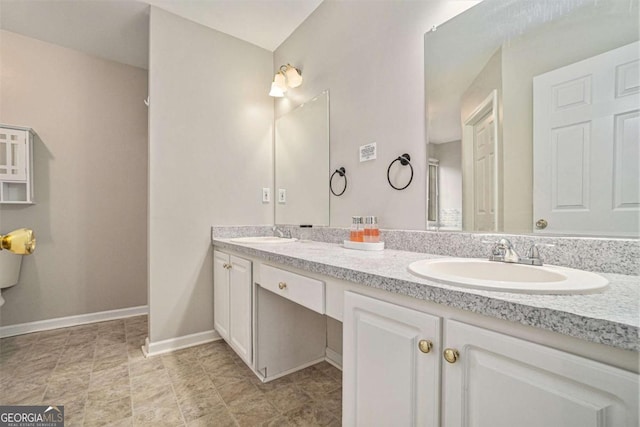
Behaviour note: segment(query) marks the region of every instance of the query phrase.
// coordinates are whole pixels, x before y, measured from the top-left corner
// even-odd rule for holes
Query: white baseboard
[[[141,348],[145,356],[146,357],[154,356],[197,345],[203,344],[221,339],[221,336],[214,330],[202,332],[179,337],[156,342],[150,342],[148,338],[145,341],[145,345]]]
[[[48,330],[68,327],[97,322],[107,321],[148,314],[148,306],[133,307],[99,312],[44,320],[13,325],[0,326],[0,338]]]
[[[331,349],[327,347],[326,350],[326,358],[325,360],[332,365],[341,370],[342,370],[342,355]]]

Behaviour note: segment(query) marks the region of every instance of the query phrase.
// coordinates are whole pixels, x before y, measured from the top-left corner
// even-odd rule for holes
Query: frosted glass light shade
[[[295,88],[301,85],[302,81],[302,77],[300,73],[299,73],[297,69],[289,65],[287,67],[286,73],[287,83],[289,87],[294,88]]]
[[[275,82],[273,82],[271,86],[271,89],[269,93],[269,96],[274,97],[283,97],[284,95],[284,93],[279,85]]]

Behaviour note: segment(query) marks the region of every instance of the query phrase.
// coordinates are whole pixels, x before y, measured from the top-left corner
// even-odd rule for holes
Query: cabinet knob
[[[419,348],[421,352],[425,353],[429,353],[431,350],[433,346],[433,343],[429,340],[420,340],[418,344],[418,348]]]
[[[448,348],[444,350],[443,354],[444,358],[447,362],[452,364],[456,362],[458,359],[460,355],[459,356],[459,351],[455,349]]]
[[[287,286],[288,285],[284,282],[279,282],[278,286],[280,290],[284,290]]]

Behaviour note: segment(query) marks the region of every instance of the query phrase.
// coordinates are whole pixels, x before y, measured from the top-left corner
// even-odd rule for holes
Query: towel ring
[[[340,168],[335,170],[331,176],[330,179],[330,190],[332,194],[336,196],[340,196],[343,195],[347,188],[347,182],[346,171],[344,167],[340,167]],[[344,178],[344,186],[343,190],[339,193],[336,193],[333,188],[333,184],[332,181],[334,177],[337,174]]]
[[[410,162],[411,159],[409,154],[405,153],[393,160],[390,164],[387,171],[387,179],[390,186],[396,190],[403,190],[407,188],[411,183],[414,175],[414,171],[412,166]],[[393,164],[398,161],[400,161],[401,165],[405,166],[409,165],[411,171],[411,175],[409,180],[407,184],[403,187],[397,187],[392,184],[390,177],[390,171]]]

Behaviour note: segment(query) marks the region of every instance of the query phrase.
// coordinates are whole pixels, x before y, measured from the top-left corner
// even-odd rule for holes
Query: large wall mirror
[[[638,236],[640,221],[640,133],[639,2],[635,0],[493,0],[482,2],[425,35],[425,74],[429,168],[427,222],[430,229],[570,235]]]
[[[328,226],[330,221],[329,194],[329,92],[325,91],[277,119],[275,125],[275,224],[299,225],[304,224]]]

